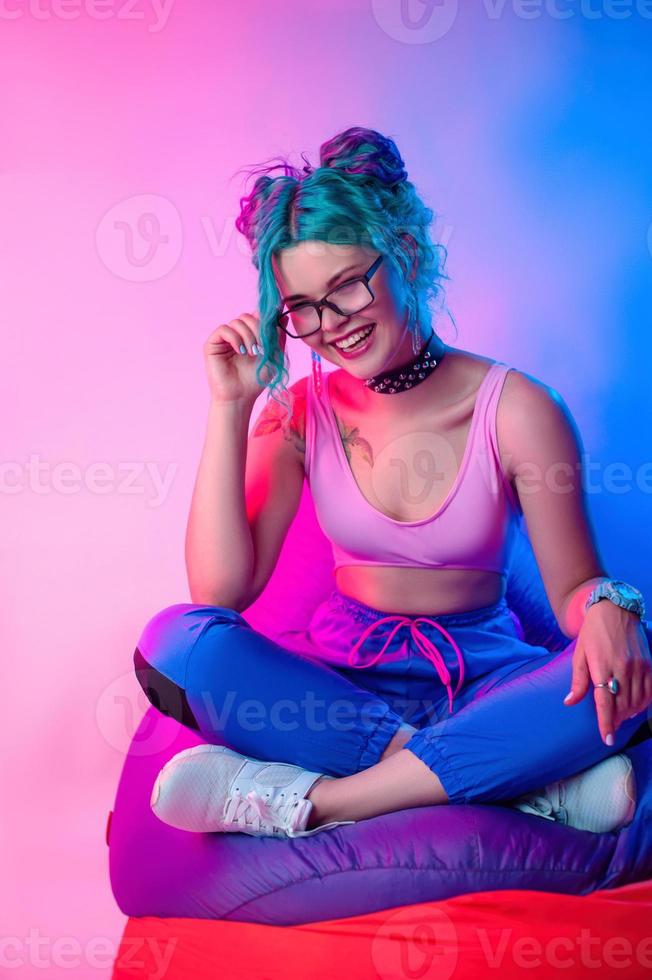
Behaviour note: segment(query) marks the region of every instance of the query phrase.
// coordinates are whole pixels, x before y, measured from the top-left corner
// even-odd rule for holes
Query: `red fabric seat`
[[[230,980],[237,977],[252,980],[324,980],[335,977],[362,980],[406,980],[416,978],[474,980],[492,974],[503,980],[565,976],[573,979],[603,977],[649,978],[652,974],[652,880],[577,896],[520,890],[484,892],[460,896],[445,901],[404,906],[381,912],[290,927],[282,927],[218,920],[142,917],[128,919],[115,963],[113,979],[164,977],[168,980]]]

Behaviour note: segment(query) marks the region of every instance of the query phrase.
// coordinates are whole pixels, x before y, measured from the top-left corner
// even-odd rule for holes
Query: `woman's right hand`
[[[222,324],[215,329],[204,345],[204,354],[208,381],[212,399],[218,402],[253,402],[264,389],[265,385],[257,382],[256,373],[261,357],[261,352],[252,355],[253,344],[258,344],[258,350],[262,352],[262,345],[260,341],[260,316],[256,313],[243,313],[226,324]],[[279,344],[284,353],[287,334],[278,327]],[[268,380],[272,376],[267,368],[263,372],[263,380]],[[246,353],[241,353],[241,345],[245,347]]]

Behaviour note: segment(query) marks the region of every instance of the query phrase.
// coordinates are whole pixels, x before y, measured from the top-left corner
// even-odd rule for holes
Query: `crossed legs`
[[[363,819],[401,809],[445,803],[490,802],[508,799],[591,766],[623,748],[644,719],[639,716],[620,725],[613,748],[606,747],[599,736],[595,708],[590,695],[574,707],[563,706],[563,696],[569,688],[573,642],[564,651],[501,669],[469,683],[457,696],[455,713],[431,726],[417,729],[405,723],[382,698],[355,685],[329,666],[285,649],[250,627],[241,615],[227,608],[183,606],[166,609],[154,619],[145,637],[151,667],[176,680],[204,741],[230,744],[236,750],[261,759],[289,762],[336,778],[317,782],[308,796],[313,804],[312,826],[338,819]],[[331,707],[344,706],[348,721],[343,724]]]
[[[307,796],[314,805],[308,823],[309,829],[333,820],[361,820],[402,809],[446,803],[448,798],[438,777],[418,757],[402,747],[417,729],[407,725],[396,732],[378,763],[359,773],[333,780],[319,780]]]

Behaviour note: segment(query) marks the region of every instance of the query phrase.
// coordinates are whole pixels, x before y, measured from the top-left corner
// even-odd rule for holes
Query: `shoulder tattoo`
[[[270,399],[256,423],[252,432],[252,436],[257,437],[264,436],[281,430],[285,440],[293,444],[300,453],[305,453],[305,398],[295,395],[294,410],[290,418],[286,420],[287,412],[284,406],[279,405],[276,401]]]

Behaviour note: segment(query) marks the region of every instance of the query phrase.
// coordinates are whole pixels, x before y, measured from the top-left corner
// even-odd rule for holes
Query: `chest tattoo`
[[[348,460],[351,464],[351,452],[352,448],[356,448],[364,461],[372,468],[374,464],[373,455],[373,450],[369,441],[360,435],[359,427],[353,427],[345,425],[340,419],[336,417],[344,450]]]

